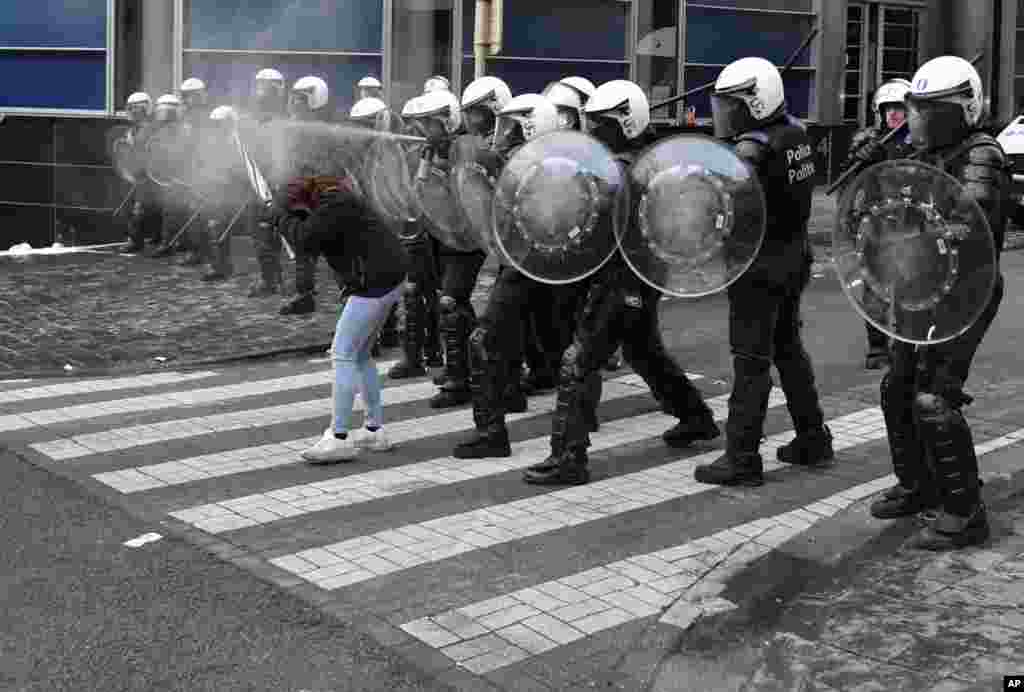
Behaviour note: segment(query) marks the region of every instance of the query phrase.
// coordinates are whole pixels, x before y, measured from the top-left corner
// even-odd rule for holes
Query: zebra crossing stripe
[[[892,473],[821,499],[801,508],[742,524],[675,546],[625,559],[404,624],[401,629],[441,652],[463,669],[481,675],[640,618],[663,614],[661,622],[685,628],[697,617],[734,608],[735,604],[720,597],[729,578],[747,568],[752,562],[825,519],[897,482]],[[976,446],[978,456],[1020,442],[1024,437],[1023,429]],[[835,449],[855,443],[853,439],[839,441]],[[683,595],[692,597],[664,611]]]
[[[299,463],[301,460],[298,453],[316,442],[319,437],[309,437],[298,440],[264,445],[199,456],[151,465],[95,474],[93,479],[123,493],[133,493],[250,471],[262,470]],[[399,444],[424,439],[426,429],[432,437],[472,429],[473,423],[465,408],[446,413],[388,423],[386,428],[392,443]],[[644,385],[639,375],[632,374],[606,381],[602,389],[602,401],[609,401],[639,394],[638,385]],[[534,418],[551,412],[555,405],[555,395],[546,395],[531,398],[529,412],[507,415],[508,422]],[[214,514],[219,514],[218,505],[204,505],[198,517],[209,507]],[[307,494],[320,495],[323,491],[313,490]],[[385,475],[389,471],[377,471]]]
[[[213,371],[201,372],[165,372],[129,377],[69,381],[42,386],[14,389],[0,392],[0,404],[19,403],[38,399],[115,391],[121,389],[141,388],[169,384],[175,384],[209,378],[218,375]],[[11,380],[10,383],[24,383],[32,380]]]
[[[87,420],[115,414],[138,413],[181,407],[218,403],[230,400],[322,385],[328,382],[328,373],[321,371],[298,375],[229,385],[156,394],[35,411],[18,414],[0,416],[0,432],[14,431],[53,424]],[[379,364],[378,369],[385,372],[394,361]]]
[[[171,516],[209,533],[220,533],[273,522],[283,518],[336,508],[521,469],[543,460],[549,452],[549,436],[545,435],[514,444],[512,457],[467,460],[448,457],[324,481],[294,486],[172,512]],[[658,412],[611,421],[602,425],[602,431],[591,435],[591,453],[648,439],[661,433],[667,421],[674,420],[665,414]],[[707,401],[719,421],[727,416],[728,394]],[[785,402],[777,389],[769,405],[778,406]]]
[[[275,558],[268,562],[326,590],[332,590],[417,566],[435,562],[479,549],[574,526],[715,489],[692,479],[697,464],[709,463],[722,454],[721,449],[645,470],[575,487],[367,535]],[[885,431],[880,409],[872,408],[828,421],[833,433],[833,447],[840,450],[885,437]],[[761,449],[772,459],[776,449],[794,437],[793,431],[768,437]],[[776,462],[766,462],[765,470],[770,471],[784,466]]]

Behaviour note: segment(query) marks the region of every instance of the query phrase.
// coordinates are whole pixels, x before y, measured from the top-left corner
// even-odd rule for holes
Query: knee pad
[[[921,392],[914,398],[914,414],[922,422],[934,425],[946,425],[957,422],[958,418],[962,419],[962,415],[958,409],[952,406],[948,400],[943,396],[927,392]]]
[[[471,333],[469,337],[469,345],[471,352],[483,361],[491,360],[496,353],[495,345],[493,342],[493,334],[491,330],[483,326],[477,326]]]
[[[455,298],[446,295],[442,295],[438,302],[441,313],[447,314],[454,313],[457,306],[457,302]]]
[[[581,379],[584,374],[584,369],[581,362],[582,351],[578,343],[574,342],[563,352],[560,369],[560,378],[564,381],[569,381]]]

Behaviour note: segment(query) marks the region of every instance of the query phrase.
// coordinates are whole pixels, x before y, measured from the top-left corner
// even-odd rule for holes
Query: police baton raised
[[[826,195],[831,195],[845,183],[849,178],[863,169],[867,163],[866,161],[858,161],[846,171],[831,185],[826,190]],[[877,142],[877,146],[883,146],[895,137],[901,132],[905,132],[909,126],[907,120],[898,127],[892,130]],[[971,65],[975,65],[983,57],[984,53],[980,52],[970,61]]]
[[[712,81],[689,90],[683,93],[651,106],[651,111],[667,106],[671,105],[714,87],[716,82]],[[819,32],[819,28],[815,27],[808,35],[801,44],[787,60],[780,69],[780,74],[785,74],[795,63],[807,48]]]

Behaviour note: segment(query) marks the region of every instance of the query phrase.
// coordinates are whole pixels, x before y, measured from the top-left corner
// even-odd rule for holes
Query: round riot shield
[[[367,193],[376,211],[385,219],[390,222],[403,225],[415,220],[418,216],[413,186],[413,180],[406,154],[401,144],[384,139],[378,139],[374,144],[367,158],[366,165]]]
[[[716,140],[700,135],[680,135],[656,143],[644,151],[629,170],[619,207],[625,218],[618,226],[620,247],[627,263],[644,282],[668,295],[694,298],[722,291],[739,278],[754,262],[764,237],[766,225],[766,209],[763,191],[752,169],[727,146]]]
[[[552,284],[565,284],[581,280],[594,273],[611,258],[616,249],[617,205],[624,175],[609,150],[596,139],[579,132],[559,131],[546,134],[525,144],[509,159],[498,180],[494,193],[492,226],[496,243],[503,256],[517,269],[535,280]]]
[[[463,162],[456,165],[453,171],[453,182],[456,198],[470,232],[479,246],[489,252],[498,250],[492,233],[493,201],[496,180],[482,164],[475,162]]]
[[[150,139],[147,145],[148,152],[147,163],[147,176],[157,184],[165,187],[182,181],[186,170],[184,142],[179,129],[171,127],[165,127],[156,132]]]
[[[120,126],[111,129],[107,134],[108,150],[113,168],[122,179],[133,184],[138,183],[138,174],[145,169],[144,156],[137,150],[131,135],[131,128],[127,126]]]
[[[900,160],[881,163],[864,170],[844,191],[838,203],[836,228],[833,240],[833,263],[844,292],[859,313],[882,332],[898,340],[915,344],[936,344],[953,339],[967,331],[990,302],[998,274],[993,236],[983,211],[957,180],[938,169],[916,161]]]
[[[458,251],[473,251],[481,249],[473,235],[469,233],[451,188],[449,174],[433,166],[421,164],[414,185],[419,207],[427,223],[427,228],[443,245]]]

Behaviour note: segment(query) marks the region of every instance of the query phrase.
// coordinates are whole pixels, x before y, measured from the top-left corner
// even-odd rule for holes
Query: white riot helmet
[[[463,93],[461,107],[467,130],[475,134],[482,135],[488,134],[494,127],[497,116],[512,98],[511,92],[504,80],[491,76],[485,76],[475,80],[467,86]]]
[[[350,110],[350,119],[371,128],[379,130],[388,130],[387,126],[390,113],[387,104],[379,98],[372,97],[368,97],[360,100],[354,104]]]
[[[905,102],[906,94],[911,90],[911,83],[904,79],[893,79],[884,83],[876,90],[873,101],[873,107],[875,112],[880,118],[884,117],[882,110],[883,106],[896,104],[905,107]]]
[[[975,69],[968,61],[956,56],[942,56],[926,62],[914,75],[911,88],[906,97],[911,138],[914,144],[928,148],[938,148],[958,143],[982,121],[984,110],[984,98],[981,78]]]
[[[436,75],[427,79],[424,84],[423,93],[426,94],[436,91],[450,91],[450,83],[448,79],[440,75]]]
[[[130,95],[126,101],[125,109],[130,119],[134,122],[140,122],[148,118],[152,114],[153,106],[151,98],[149,94],[144,92],[135,92]]]
[[[551,83],[545,88],[543,95],[555,105],[558,112],[560,129],[578,129],[582,127],[583,121],[583,109],[584,101],[579,91],[559,81]]]
[[[577,76],[569,76],[558,81],[563,84],[573,89],[580,94],[581,101],[585,104],[596,90],[596,86],[589,80],[585,78]]]
[[[424,94],[409,100],[403,109],[402,116],[406,118],[418,121],[423,132],[431,137],[437,137],[454,134],[461,125],[461,113],[457,97],[449,91],[440,90]]]
[[[641,136],[650,124],[650,109],[648,100],[642,89],[635,83],[625,80],[615,80],[604,83],[596,89],[585,105],[584,110],[587,122],[587,130],[609,145],[623,137],[628,141]],[[610,132],[606,129],[609,123],[615,124],[617,132]]]
[[[159,122],[172,122],[179,119],[183,108],[183,104],[178,96],[174,94],[164,94],[158,98],[155,108],[154,119]]]
[[[279,113],[284,109],[285,80],[283,76],[278,70],[270,68],[260,69],[254,77],[253,86],[253,95],[257,109],[264,113]]]
[[[207,85],[200,79],[194,77],[185,80],[179,88],[181,100],[187,108],[192,108],[198,106],[206,106],[208,99]]]
[[[522,144],[542,135],[558,129],[558,114],[555,105],[543,95],[527,93],[519,95],[511,99],[500,112],[496,123],[494,145],[496,149]]]
[[[329,99],[329,91],[328,86],[324,80],[315,76],[306,76],[296,81],[292,87],[289,105],[293,116],[298,119],[311,119],[316,112],[326,107]]]
[[[370,76],[365,76],[357,82],[356,89],[356,99],[372,98],[381,98],[383,91],[383,85],[376,77]]]
[[[217,107],[211,111],[209,118],[212,121],[231,126],[236,125],[239,121],[239,117],[234,108],[230,106],[223,105]]]
[[[724,68],[716,81],[711,100],[715,137],[728,139],[763,126],[786,112],[786,103],[783,83],[780,73],[773,63],[762,58],[750,57],[735,61]]]

